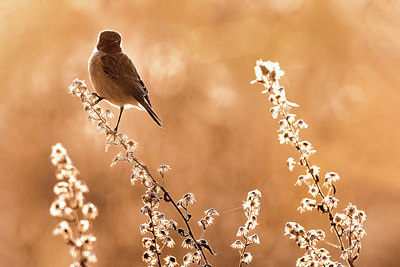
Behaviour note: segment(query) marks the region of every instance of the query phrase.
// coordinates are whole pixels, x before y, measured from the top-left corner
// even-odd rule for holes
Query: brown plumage
[[[98,43],[89,60],[89,74],[92,84],[95,89],[100,100],[104,99],[116,106],[120,107],[120,112],[115,131],[117,131],[123,110],[127,107],[134,106],[140,109],[145,109],[157,124],[161,127],[162,122],[152,108],[149,97],[149,93],[144,83],[141,79],[131,59],[122,51],[121,44],[121,36],[118,32],[112,31],[102,31],[99,35]]]

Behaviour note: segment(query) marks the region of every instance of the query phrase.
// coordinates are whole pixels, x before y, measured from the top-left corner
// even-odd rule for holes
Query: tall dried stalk
[[[57,144],[52,147],[51,160],[56,169],[56,177],[58,181],[53,190],[56,196],[56,198],[51,205],[50,210],[51,215],[62,219],[53,232],[53,234],[62,236],[66,243],[71,246],[70,253],[75,260],[70,267],[86,267],[89,263],[93,263],[97,261],[96,255],[94,254],[93,249],[96,238],[93,234],[89,234],[91,223],[98,215],[98,208],[92,203],[86,203],[84,195],[90,190],[85,183],[77,178],[78,171],[72,163],[64,147],[60,144]]]
[[[296,119],[296,114],[290,110],[298,105],[287,100],[285,89],[279,83],[279,78],[285,74],[280,68],[278,63],[268,61],[258,60],[255,68],[256,80],[251,83],[259,83],[263,85],[265,89],[262,93],[267,94],[269,99],[273,106],[270,110],[274,119],[281,118],[279,122],[278,138],[281,144],[288,144],[294,147],[299,153],[299,159],[288,158],[287,163],[291,172],[296,165],[303,166],[307,172],[303,175],[300,175],[297,180],[296,185],[304,184],[308,187],[311,198],[304,198],[301,203],[298,209],[301,213],[308,211],[315,210],[323,214],[327,214],[331,230],[336,237],[338,243],[332,247],[340,249],[342,258],[346,261],[349,266],[354,266],[355,260],[359,257],[361,246],[361,240],[366,233],[363,228],[363,224],[366,218],[365,212],[357,209],[355,205],[349,203],[343,213],[333,213],[338,203],[335,184],[340,178],[338,174],[334,172],[329,172],[325,174],[323,184],[321,184],[320,177],[320,167],[311,164],[310,157],[316,152],[311,143],[300,138],[300,130],[309,127],[302,119]],[[285,229],[285,235],[289,235],[290,238],[295,240],[299,247],[306,250],[305,255],[297,260],[297,266],[342,266],[342,264],[332,260],[327,249],[317,247],[317,243],[320,241],[333,245],[325,240],[325,232],[319,229],[306,231],[299,223],[287,222]]]
[[[133,164],[131,176],[131,182],[133,186],[139,180],[144,187],[146,192],[142,199],[144,205],[140,211],[148,217],[148,221],[139,226],[142,234],[150,233],[151,237],[143,237],[142,244],[145,249],[142,259],[150,266],[162,266],[161,259],[160,259],[164,246],[170,247],[174,247],[175,243],[169,234],[170,231],[174,231],[184,238],[182,245],[185,248],[195,250],[185,255],[183,259],[183,265],[187,267],[190,263],[194,263],[199,266],[211,266],[206,255],[206,251],[215,255],[204,236],[206,229],[215,219],[211,217],[219,214],[213,209],[205,210],[205,217],[201,218],[198,223],[203,228],[203,233],[200,239],[196,238],[192,227],[190,223],[192,216],[189,212],[189,205],[195,201],[194,195],[191,192],[186,194],[176,202],[164,186],[165,173],[169,170],[169,166],[163,164],[157,169],[163,182],[159,183],[154,175],[149,171],[148,167],[135,156],[136,142],[125,135],[110,129],[106,118],[111,117],[111,112],[99,107],[96,94],[90,94],[84,82],[77,79],[72,82],[70,88],[70,92],[81,100],[85,110],[89,116],[89,120],[96,124],[98,129],[105,134],[105,142],[106,150],[112,145],[122,147],[124,152],[121,152],[113,159],[112,166],[119,161],[124,161]],[[178,228],[177,222],[166,218],[164,214],[158,210],[161,200],[172,205],[179,215],[184,223],[185,228]],[[175,256],[171,256],[164,257],[165,266],[175,266],[179,264]]]

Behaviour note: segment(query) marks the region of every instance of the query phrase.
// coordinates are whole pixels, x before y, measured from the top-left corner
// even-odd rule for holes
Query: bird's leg
[[[115,127],[114,131],[117,131],[121,117],[122,113],[124,109],[124,106],[123,106],[121,107],[120,108],[120,112],[116,127]]]
[[[97,93],[93,92],[92,95],[97,97],[97,98],[94,103],[93,105],[95,105],[100,102],[100,101],[104,99],[104,98],[98,95]]]

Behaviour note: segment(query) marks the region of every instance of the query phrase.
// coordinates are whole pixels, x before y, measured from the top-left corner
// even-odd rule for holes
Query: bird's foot
[[[98,95],[97,93],[93,92],[92,95],[92,97],[95,97],[96,99],[93,103],[93,105],[95,105],[99,103],[100,101],[104,99],[104,98]]]

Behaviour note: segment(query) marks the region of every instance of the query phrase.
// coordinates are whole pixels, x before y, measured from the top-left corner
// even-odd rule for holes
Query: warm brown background
[[[186,192],[193,192],[198,200],[193,210],[194,219],[198,220],[201,211],[213,207],[222,213],[205,237],[220,254],[209,259],[214,266],[237,266],[239,254],[229,246],[235,239],[236,230],[245,220],[239,208],[248,191],[257,188],[263,193],[262,208],[258,230],[262,243],[249,249],[254,255],[253,266],[294,266],[296,258],[304,254],[283,233],[285,221],[296,221],[309,228],[322,226],[329,232],[326,218],[315,213],[299,215],[296,210],[301,199],[306,196],[306,187],[293,187],[300,170],[291,174],[284,165],[287,157],[297,155],[292,148],[278,144],[276,133],[277,124],[268,113],[269,107],[259,85],[248,84],[254,77],[253,66],[258,58],[279,61],[286,74],[282,82],[286,87],[289,98],[302,106],[296,112],[312,126],[303,132],[303,136],[312,142],[318,151],[312,161],[323,167],[323,172],[336,171],[343,178],[337,187],[341,210],[349,201],[356,204],[369,215],[365,227],[367,232],[358,266],[394,266],[399,263],[400,214],[399,147],[400,119],[399,113],[400,7],[398,1],[346,0],[324,1],[125,1],[1,1],[0,8],[0,139],[0,167],[2,174],[0,190],[1,219],[0,224],[0,266],[67,266],[72,261],[61,238],[52,236],[52,231],[58,220],[49,216],[49,206],[53,199],[54,170],[49,161],[50,147],[58,141],[65,146],[91,191],[87,198],[98,205],[100,213],[93,230],[98,239],[96,250],[99,266],[144,266],[138,226],[145,218],[140,214],[142,186],[130,187],[128,164],[108,167],[117,150],[104,153],[103,137],[88,121],[79,101],[66,93],[70,82],[77,77],[88,81],[87,62],[96,42],[98,32],[105,29],[118,30],[123,36],[123,48],[134,60],[149,89],[153,106],[165,124],[166,130],[160,130],[145,112],[130,110],[124,114],[119,129],[140,143],[138,155],[153,171],[162,162],[173,167],[167,178],[167,186],[174,196],[181,196]],[[185,251],[178,246],[176,250],[164,252],[181,257]],[[175,217],[174,213],[166,207],[167,217]]]

